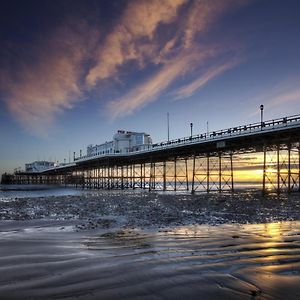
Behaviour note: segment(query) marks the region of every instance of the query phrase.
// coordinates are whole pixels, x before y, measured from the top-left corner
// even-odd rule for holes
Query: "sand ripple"
[[[76,231],[60,230],[50,222],[42,224],[36,224],[29,230],[7,225],[4,231],[0,232],[0,291],[1,299],[136,299],[140,298],[153,299],[300,299],[300,222],[290,222],[259,224],[258,225],[184,226],[158,231],[152,230],[144,231],[122,229],[74,232]]]

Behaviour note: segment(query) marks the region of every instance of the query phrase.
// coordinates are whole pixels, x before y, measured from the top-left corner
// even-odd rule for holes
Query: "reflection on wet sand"
[[[216,226],[200,225],[175,227],[159,230],[116,229],[84,232],[73,232],[61,230],[49,230],[50,222],[31,231],[14,230],[8,226],[0,241],[1,266],[0,285],[0,294],[4,296],[9,295],[11,299],[30,299],[35,297],[39,299],[63,299],[131,299],[143,297],[150,299],[243,299],[300,299],[300,222],[287,222],[249,225],[224,225]]]
[[[283,222],[253,225],[224,225],[216,227],[206,226],[185,226],[174,228],[168,231],[141,233],[129,231],[114,234],[94,239],[89,241],[89,247],[93,244],[101,249],[102,245],[110,244],[117,253],[117,257],[124,255],[132,261],[134,267],[138,267],[138,279],[135,273],[127,272],[126,281],[129,286],[144,285],[142,295],[149,295],[147,288],[150,281],[152,287],[151,291],[156,290],[155,295],[164,298],[174,298],[189,297],[196,298],[201,295],[204,297],[236,299],[250,298],[255,299],[298,299],[300,292],[296,282],[300,279],[299,275],[300,257],[299,234],[300,224],[295,222]],[[120,249],[121,245],[135,249],[127,253]],[[148,245],[146,250],[138,245]]]

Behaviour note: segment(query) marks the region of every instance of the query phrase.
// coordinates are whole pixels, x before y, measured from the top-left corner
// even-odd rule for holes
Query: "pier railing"
[[[269,132],[273,130],[278,130],[283,129],[287,127],[300,126],[300,115],[295,115],[287,117],[274,119],[266,121],[253,123],[246,125],[242,125],[220,130],[212,131],[205,133],[174,139],[150,145],[144,149],[133,151],[126,153],[117,153],[97,154],[90,156],[84,156],[75,158],[75,161],[86,161],[92,159],[104,157],[127,156],[134,155],[140,153],[145,153],[149,152],[156,151],[168,148],[173,148],[191,144],[208,142],[214,140],[222,140],[242,135],[245,136],[253,134]]]

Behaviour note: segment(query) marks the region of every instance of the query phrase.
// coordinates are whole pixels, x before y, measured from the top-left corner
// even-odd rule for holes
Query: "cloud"
[[[240,5],[244,2],[230,0],[226,1],[205,0],[189,2],[186,0],[161,0],[143,1],[131,1],[122,17],[111,33],[107,36],[103,45],[98,47],[95,63],[94,67],[90,69],[86,79],[88,86],[93,87],[101,80],[113,77],[117,74],[119,68],[131,60],[135,60],[142,66],[153,62],[157,64],[166,62],[166,58],[174,49],[176,44],[180,44],[179,50],[189,49],[195,45],[195,36],[200,32],[205,32],[208,26],[231,7]],[[174,28],[177,28],[173,37],[165,41],[155,38],[162,24],[174,24]],[[178,14],[179,10],[185,6],[186,2],[190,4],[186,12],[182,11],[180,17]]]
[[[281,115],[285,112],[289,112],[295,110],[295,106],[300,102],[300,86],[299,88],[300,77],[292,78],[282,81],[272,85],[272,87],[266,91],[259,91],[257,95],[251,96],[252,101],[258,104],[255,110],[252,110],[249,115],[252,117],[261,113],[258,108],[260,104],[264,104],[266,109],[269,111],[273,111],[273,115],[275,111]]]
[[[88,43],[83,37],[82,32],[86,30],[86,26],[77,22],[76,25],[72,23],[59,28],[59,30],[55,31],[48,37],[47,41],[37,45],[31,52],[35,56],[33,60],[27,61],[23,59],[17,63],[17,68],[13,72],[8,68],[2,72],[1,86],[6,92],[6,101],[8,108],[15,118],[29,131],[40,136],[46,135],[57,114],[67,109],[71,109],[83,96],[80,84],[80,78],[82,74],[82,64],[87,55],[86,50],[81,46],[85,43],[88,48]]]
[[[193,94],[198,90],[205,86],[208,82],[227,71],[227,70],[231,69],[240,63],[242,61],[239,59],[232,59],[234,60],[218,65],[217,65],[205,71],[200,77],[196,79],[192,82],[178,89],[174,92],[175,98],[175,100],[177,100],[189,97]]]
[[[192,68],[195,63],[199,63],[199,60],[203,61],[207,58],[213,55],[215,51],[211,49],[204,51],[203,50],[199,56],[198,51],[189,52],[181,54],[174,58],[172,64],[166,64],[162,69],[149,79],[142,84],[133,89],[126,95],[114,101],[108,103],[108,108],[109,112],[114,118],[120,116],[130,114],[143,107],[151,102],[156,100],[157,98],[172,82]]]
[[[216,42],[204,43],[202,39],[221,16],[245,3],[237,0],[220,1],[216,0],[200,0],[196,1],[182,0],[137,0],[130,1],[118,19],[111,22],[111,31],[101,32],[101,20],[97,20],[97,13],[91,10],[89,18],[78,15],[74,18],[66,16],[61,22],[38,39],[33,41],[31,45],[25,44],[24,51],[27,55],[18,53],[16,44],[12,50],[9,46],[4,57],[9,63],[1,61],[0,83],[8,108],[15,118],[29,131],[39,135],[45,135],[58,115],[64,111],[73,108],[78,102],[87,99],[89,94],[104,89],[107,81],[115,83],[122,82],[126,90],[125,95],[114,99],[102,99],[112,117],[117,117],[132,113],[150,103],[159,99],[159,96],[181,78],[192,79],[197,67],[208,68],[200,78],[176,91],[177,97],[187,97],[212,79],[235,66],[229,63],[217,66],[212,60],[227,51],[226,46]],[[134,79],[136,86],[128,90],[127,78]],[[145,71],[145,79],[139,80],[140,71]],[[129,62],[134,62],[134,68],[126,69]]]
[[[171,23],[175,19],[179,7],[187,1],[185,0],[166,0],[162,1],[158,0],[146,1],[148,0],[131,1],[116,27],[107,37],[103,46],[98,48],[95,66],[89,72],[86,83],[90,86],[95,86],[97,81],[111,77],[116,74],[118,67],[130,60],[137,60],[142,64],[146,57],[150,58],[153,53],[151,45],[156,31],[159,25]]]
[[[298,85],[297,86],[292,88],[288,90],[285,90],[281,92],[276,96],[272,99],[272,104],[275,105],[285,105],[290,103],[291,102],[300,101],[300,89]]]
[[[213,23],[219,16],[223,14],[229,9],[238,5],[236,1],[227,1],[226,3],[218,1],[195,1],[187,10],[185,14],[181,15],[182,20],[178,21],[176,33],[170,38],[165,40],[161,48],[153,46],[148,49],[151,54],[150,62],[158,64],[162,67],[153,75],[123,96],[108,103],[107,107],[110,115],[117,117],[130,114],[150,103],[159,99],[159,95],[163,92],[175,81],[187,73],[193,73],[193,71],[201,66],[207,68],[207,64],[208,60],[217,56],[233,50],[233,46],[227,47],[224,45],[200,44],[195,40],[197,35],[207,33],[209,25]],[[198,89],[205,85],[210,80],[223,73],[227,70],[237,65],[240,61],[235,59],[217,66],[211,67],[205,72],[203,76],[175,92],[178,99],[189,96]],[[100,63],[89,75],[90,84],[94,84],[99,80],[109,76],[116,71],[117,66],[119,66],[127,59],[143,58],[144,52],[136,52],[137,55],[119,55],[120,59],[111,64]],[[124,39],[128,45],[134,44],[134,49],[142,49],[139,44],[139,39],[126,39],[124,35],[116,40]],[[158,17],[155,22],[152,22],[151,30],[147,31],[147,35],[151,42],[155,43],[154,35],[155,27],[153,24],[160,24]],[[118,53],[121,54],[120,47],[120,43],[115,43]],[[173,12],[166,20],[172,21],[175,16]],[[108,64],[110,68],[108,73],[107,71]],[[113,36],[119,36],[115,32]],[[114,47],[107,47],[111,49]]]

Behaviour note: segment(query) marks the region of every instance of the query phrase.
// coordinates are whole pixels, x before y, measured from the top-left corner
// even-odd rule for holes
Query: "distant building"
[[[87,155],[88,157],[92,156],[109,154],[116,153],[127,153],[147,149],[152,145],[152,140],[149,134],[142,132],[133,132],[129,131],[119,130],[113,137],[113,141],[108,142],[98,145],[89,145],[87,148]]]
[[[34,162],[25,164],[25,171],[28,172],[40,172],[50,168],[54,167],[54,162],[42,161],[36,161]]]

